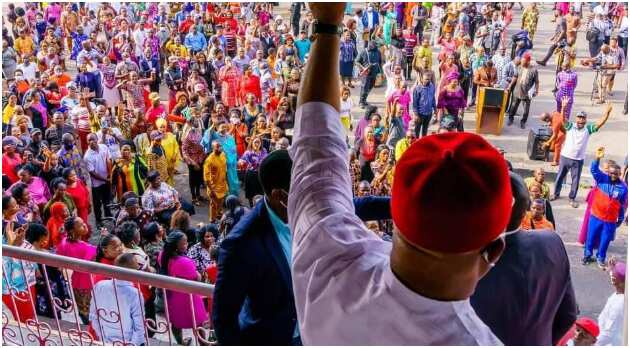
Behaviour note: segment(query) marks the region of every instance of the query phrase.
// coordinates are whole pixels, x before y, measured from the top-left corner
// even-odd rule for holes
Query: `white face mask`
[[[367,9],[368,12],[372,12],[373,11],[373,7],[372,6],[368,6]]]
[[[25,78],[21,75],[15,75],[15,79],[18,81],[23,81],[24,79]]]
[[[240,123],[240,119],[236,117],[232,117],[230,120],[232,124],[236,125]]]

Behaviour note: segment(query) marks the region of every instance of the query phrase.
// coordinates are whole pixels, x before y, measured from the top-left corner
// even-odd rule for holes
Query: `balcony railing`
[[[122,321],[130,318],[120,314],[121,305],[120,298],[117,292],[116,281],[130,281],[139,289],[141,285],[153,287],[156,294],[161,291],[164,301],[164,315],[157,314],[155,320],[145,317],[143,297],[139,293],[144,329],[144,345],[176,345],[174,336],[171,332],[173,327],[169,319],[169,311],[176,311],[180,314],[188,315],[188,310],[194,327],[184,330],[185,338],[190,338],[195,345],[211,345],[213,335],[209,322],[203,323],[196,322],[193,305],[193,295],[199,295],[210,302],[214,287],[209,284],[97,263],[18,247],[2,245],[3,256],[2,281],[10,294],[3,294],[2,331],[4,345],[131,345],[131,337],[125,337]],[[120,327],[120,334],[114,334],[118,339],[106,339],[95,337],[95,330],[91,330],[81,323],[77,303],[72,290],[71,272],[80,272],[88,274],[93,290],[95,275],[112,279],[117,311],[99,307],[99,298],[94,298],[96,321],[90,323],[93,329],[98,326],[103,333],[103,324],[108,325],[110,333],[113,323]],[[37,315],[34,288],[28,286],[26,291],[17,289],[9,283],[5,262],[5,256],[18,261],[23,277],[27,279],[25,267],[30,262],[60,269],[69,290],[70,298],[64,299],[54,296],[46,266],[42,268],[43,272],[39,275],[45,282],[45,296],[53,308],[53,318]],[[167,301],[167,291],[174,291],[189,295],[190,308],[175,308]],[[21,318],[19,309],[14,315],[7,306],[20,309],[20,305],[32,307],[32,318]]]

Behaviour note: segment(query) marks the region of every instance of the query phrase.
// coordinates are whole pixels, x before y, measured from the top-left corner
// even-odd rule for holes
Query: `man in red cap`
[[[560,346],[594,346],[600,333],[599,327],[596,321],[587,317],[581,317],[575,321],[575,324],[557,345]]]
[[[509,111],[509,115],[508,126],[512,125],[514,120],[515,115],[521,102],[524,104],[524,109],[520,124],[520,128],[524,129],[529,114],[529,110],[532,98],[537,97],[539,90],[539,81],[537,69],[531,65],[531,54],[528,52],[523,55],[521,61],[521,65],[518,67],[516,81],[512,95],[511,108]]]
[[[300,91],[295,122],[294,142],[290,150],[293,163],[288,205],[288,221],[293,234],[292,251],[292,277],[300,334],[305,345],[498,345],[502,344],[475,313],[468,301],[478,281],[498,260],[505,246],[503,235],[511,213],[512,195],[506,162],[498,151],[482,138],[470,133],[450,133],[426,137],[412,144],[398,162],[394,179],[391,206],[395,229],[392,243],[385,242],[366,228],[354,212],[351,182],[346,155],[345,130],[339,120],[340,94],[338,73],[339,27],[343,19],[345,3],[310,3],[316,21],[313,26],[314,40]]]

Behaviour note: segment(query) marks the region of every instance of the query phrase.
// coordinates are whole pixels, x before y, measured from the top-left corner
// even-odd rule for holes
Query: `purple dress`
[[[445,108],[450,115],[454,116],[458,116],[460,110],[466,107],[466,101],[463,90],[458,87],[456,91],[452,92],[448,91],[446,88],[442,89],[438,96],[437,109]]]
[[[557,74],[556,83],[558,90],[556,93],[556,111],[559,112],[561,111],[561,104],[562,98],[566,96],[569,97],[569,102],[566,109],[565,120],[569,119],[571,115],[572,106],[574,101],[574,92],[577,86],[578,78],[577,73],[573,71],[563,71]]]
[[[192,308],[194,308],[195,321],[193,324],[193,319],[191,313],[191,309],[190,294],[174,291],[167,290],[166,293],[169,313],[169,319],[173,326],[180,329],[190,328],[199,327],[208,319],[208,314],[201,295],[192,295]],[[198,274],[193,260],[186,256],[179,256],[169,260],[168,275],[170,276],[189,280],[196,281]],[[161,252],[158,259],[161,260]]]

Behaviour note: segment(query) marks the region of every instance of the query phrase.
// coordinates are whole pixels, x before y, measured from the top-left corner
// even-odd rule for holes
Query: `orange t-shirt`
[[[521,223],[521,229],[526,230],[534,230],[532,229],[541,230],[554,230],[553,224],[543,217],[541,220],[537,220],[533,219],[531,212],[527,212]]]
[[[556,139],[560,139],[564,140],[565,135],[566,131],[564,127],[565,119],[563,115],[559,112],[555,111],[551,114],[552,119],[551,122],[551,126],[553,133],[556,133]]]
[[[60,88],[64,88],[68,82],[69,83],[72,80],[70,76],[67,74],[62,74],[61,76],[57,76],[55,75],[51,76],[49,80],[55,82],[56,82],[59,87]]]

